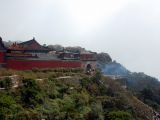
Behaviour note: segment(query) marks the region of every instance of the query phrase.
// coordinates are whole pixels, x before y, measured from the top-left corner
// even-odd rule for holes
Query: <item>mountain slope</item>
[[[119,83],[107,77],[103,77],[98,71],[94,76],[89,76],[83,73],[83,71],[74,69],[68,69],[50,70],[52,69],[44,70],[38,70],[36,69],[32,71],[16,71],[4,70],[0,71],[0,76],[17,75],[18,77],[18,81],[20,81],[20,86],[17,88],[12,88],[10,83],[8,85],[8,78],[2,77],[3,81],[1,85],[3,84],[8,89],[4,90],[1,90],[0,101],[0,116],[2,120],[6,120],[10,119],[15,120],[41,120],[39,119],[53,120],[68,119],[73,120],[77,119],[96,120],[113,120],[117,119],[122,120],[151,120],[152,116],[152,109],[140,101],[132,95],[132,93],[122,88]],[[4,81],[6,81],[7,84],[4,84]]]
[[[131,72],[122,65],[119,63],[115,62],[111,62],[106,64],[99,63],[98,67],[102,72],[105,75],[119,76],[123,76],[124,80],[125,80],[125,85],[127,85],[127,88],[135,94],[136,94],[137,97],[145,103],[151,106],[158,111],[160,111],[160,82],[155,78],[147,75],[143,73],[141,73]],[[147,94],[144,92],[147,91],[151,93],[150,97],[147,97]],[[120,78],[121,80],[122,78],[122,77]]]

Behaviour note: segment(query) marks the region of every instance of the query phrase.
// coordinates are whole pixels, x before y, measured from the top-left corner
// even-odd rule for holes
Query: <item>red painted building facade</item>
[[[70,61],[54,60],[7,60],[7,68],[11,69],[22,70],[27,70],[35,68],[81,68],[81,62],[79,61]]]

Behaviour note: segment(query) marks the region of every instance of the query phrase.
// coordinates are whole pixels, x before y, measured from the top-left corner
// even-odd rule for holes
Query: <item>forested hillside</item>
[[[96,74],[92,76],[89,76],[83,73],[83,71],[79,69],[74,69],[44,70],[39,70],[35,69],[30,71],[21,71],[1,70],[0,74],[1,78],[1,83],[0,81],[1,88],[6,88],[0,90],[0,118],[3,120],[38,120],[42,119],[51,120],[62,120],[66,119],[71,120],[85,120],[83,119],[90,120],[127,120],[151,120],[152,116],[152,109],[140,101],[132,95],[132,93],[122,88],[119,83],[109,78],[102,76],[100,72],[96,72]],[[12,83],[13,79],[15,83]],[[13,78],[9,76],[14,76]]]

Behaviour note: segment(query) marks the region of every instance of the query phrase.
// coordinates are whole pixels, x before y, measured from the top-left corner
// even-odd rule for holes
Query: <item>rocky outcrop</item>
[[[108,53],[98,53],[97,56],[97,62],[101,64],[106,64],[112,62],[112,59]]]

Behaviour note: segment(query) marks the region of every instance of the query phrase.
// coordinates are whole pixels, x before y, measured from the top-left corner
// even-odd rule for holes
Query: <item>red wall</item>
[[[5,58],[3,57],[5,57],[5,53],[4,52],[0,52],[0,63],[4,63],[5,62]]]
[[[10,69],[23,70],[27,70],[35,68],[81,68],[81,62],[79,61],[63,61],[49,60],[51,61],[47,60],[49,61],[39,60],[7,60],[7,68]]]

